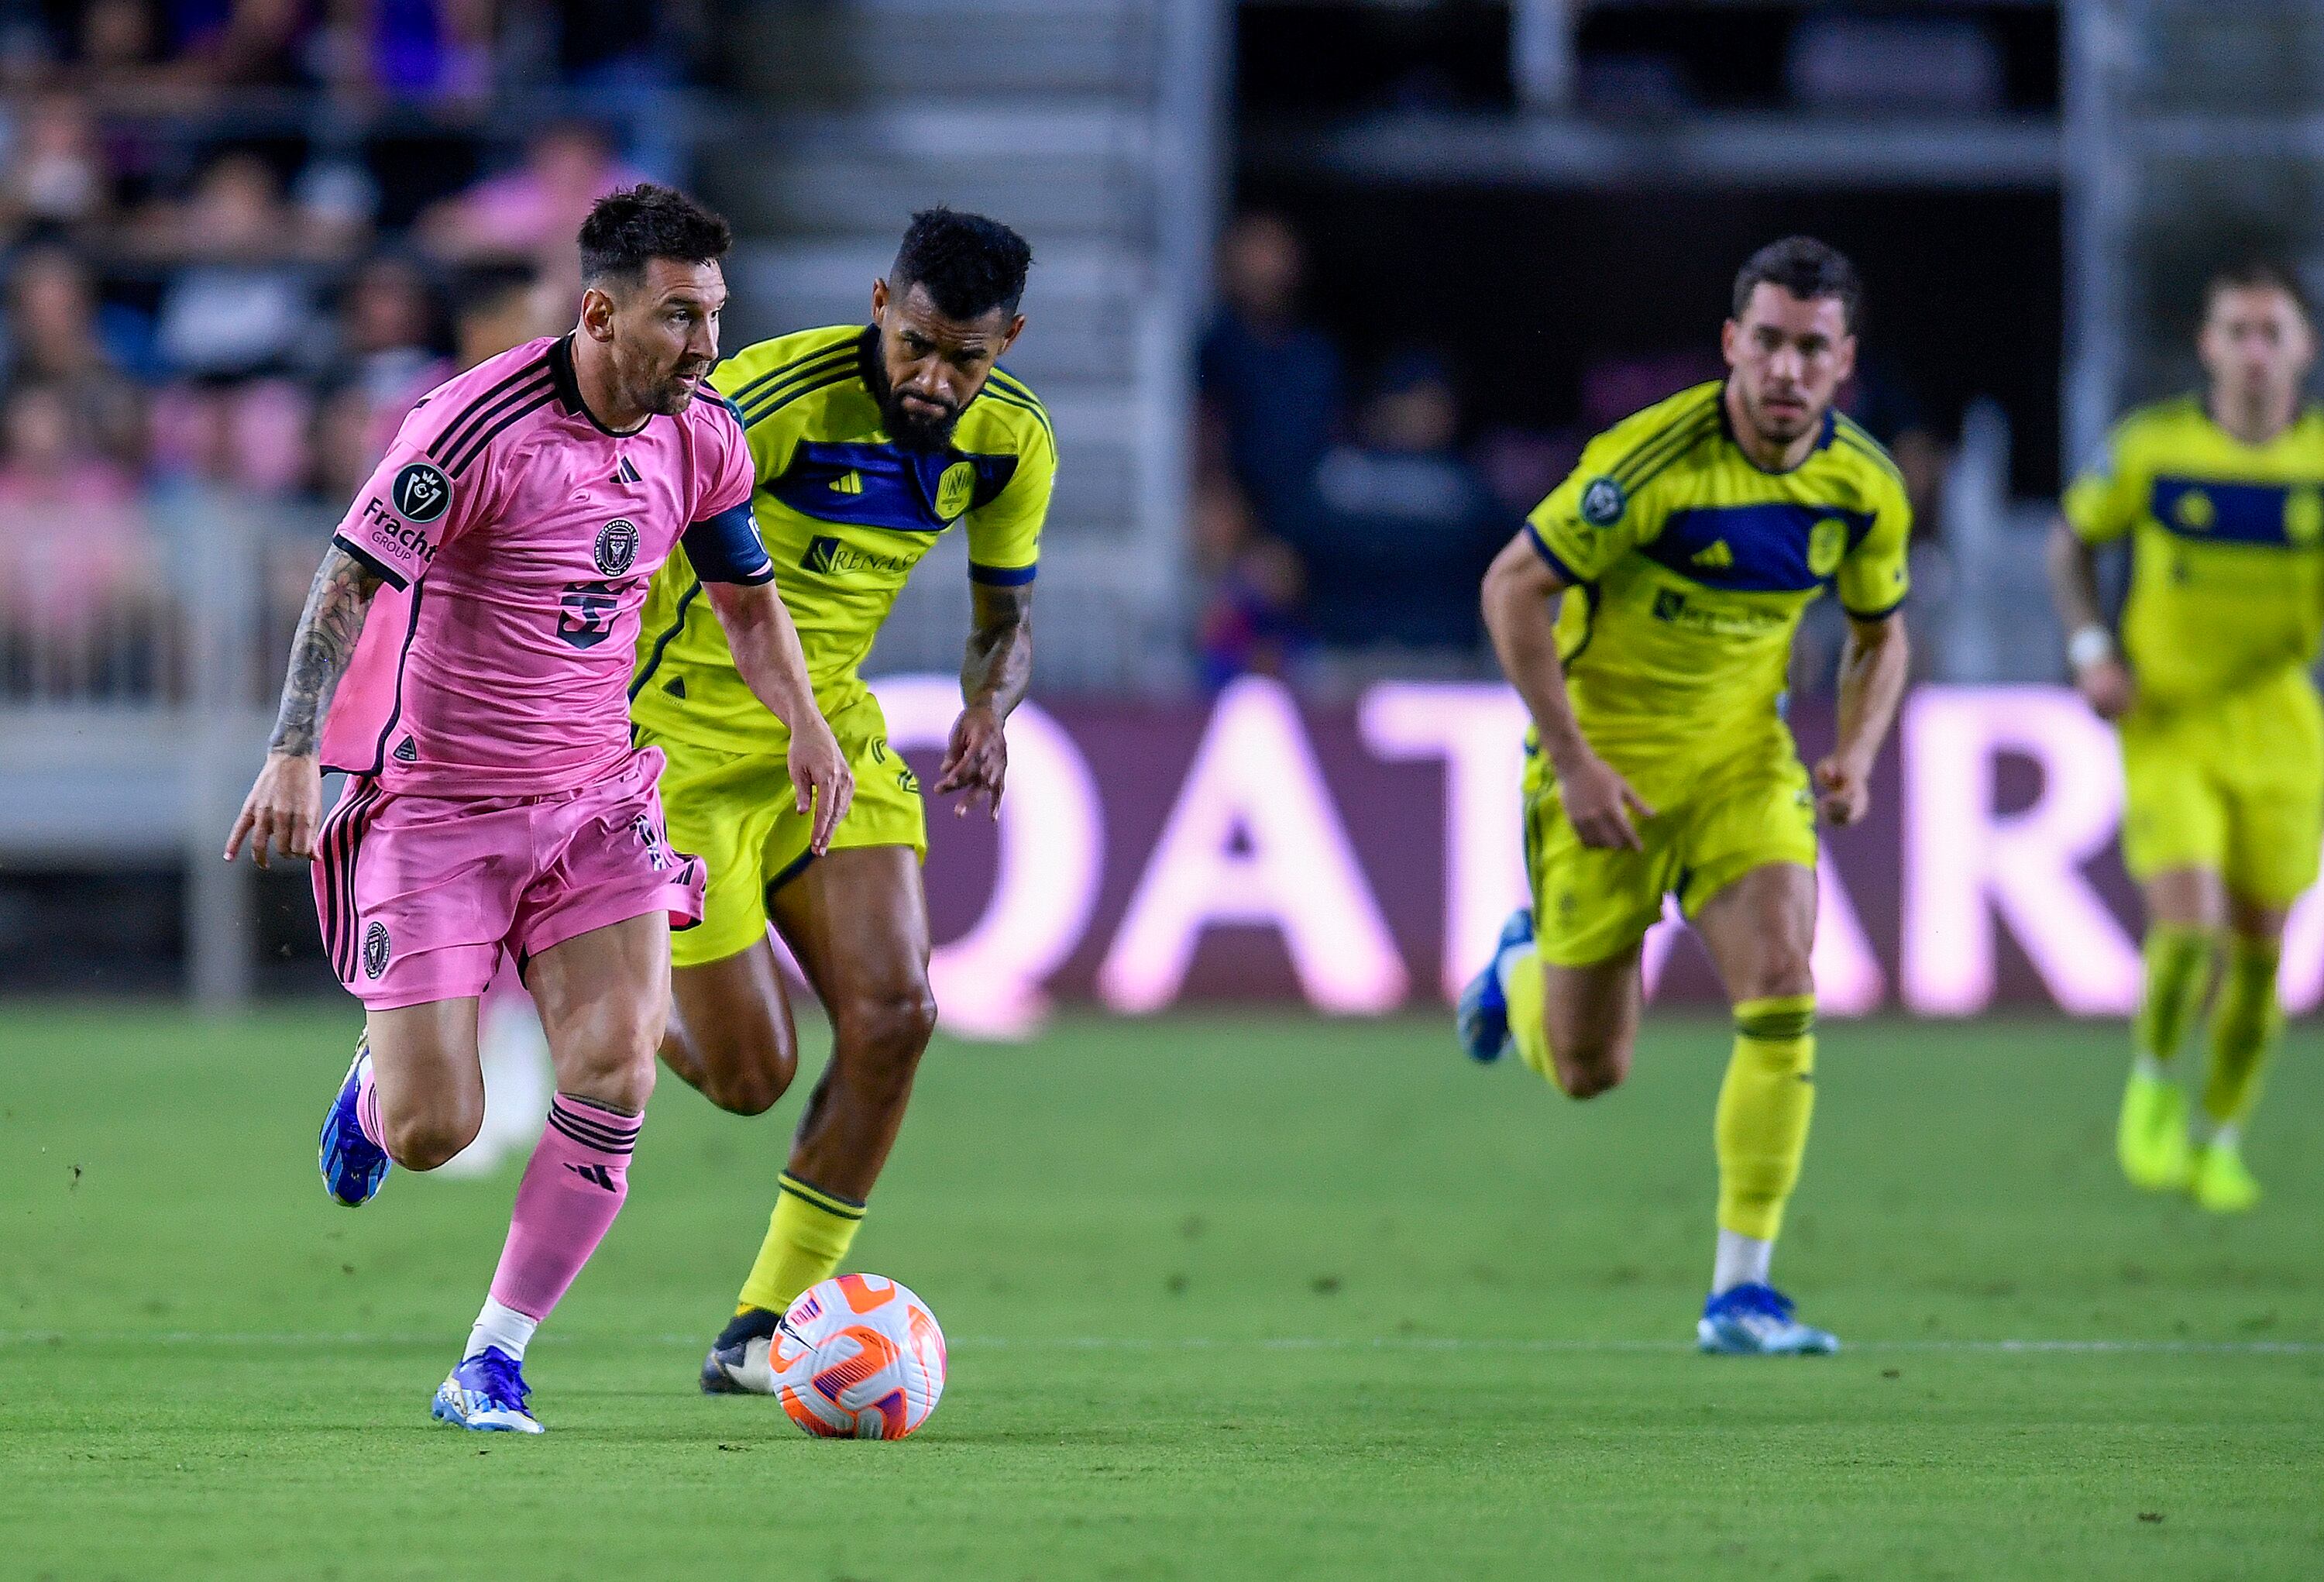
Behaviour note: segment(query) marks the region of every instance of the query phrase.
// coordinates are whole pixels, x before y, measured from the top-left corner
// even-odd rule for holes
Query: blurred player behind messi
[[[681,551],[658,578],[641,632],[631,702],[639,741],[668,754],[663,787],[674,844],[702,856],[709,870],[704,923],[673,940],[674,1013],[662,1053],[671,1068],[725,1109],[755,1115],[776,1103],[796,1070],[796,1035],[768,930],[772,920],[832,1019],[833,1055],[800,1122],[762,1245],[701,1374],[711,1392],[750,1387],[731,1366],[804,1289],[832,1274],[847,1251],[897,1133],[936,1013],[927,982],[928,926],[918,865],[927,847],[919,783],[896,752],[860,668],[913,567],[956,523],[966,534],[973,608],[956,718],[936,789],[986,800],[996,818],[1008,761],[1002,724],[1030,682],[1032,581],[1056,464],[1049,421],[1038,398],[995,363],[1018,338],[1030,251],[1020,236],[995,220],[938,208],[914,216],[886,279],[873,283],[871,323],[812,329],[748,347],[720,366],[715,381],[742,416],[756,475],[755,507],[804,645],[819,707],[831,721],[856,775],[856,800],[819,856],[794,805],[783,729],[742,688],[724,633],[701,613],[698,581]]]
[[[2227,1213],[2255,1206],[2260,1190],[2242,1160],[2239,1144],[2282,1023],[2275,982],[2288,909],[2316,878],[2324,825],[2324,712],[2310,673],[2324,634],[2324,412],[2300,398],[2318,349],[2310,310],[2290,273],[2256,263],[2221,272],[2208,283],[2198,344],[2207,390],[2132,412],[2112,430],[2103,459],[2070,486],[2050,547],[2051,578],[2078,688],[2119,733],[2127,791],[2122,854],[2145,900],[2144,984],[2117,1134],[2118,1161],[2133,1183],[2157,1190],[2190,1189],[2202,1207]],[[2168,1071],[2199,1014],[2223,953],[2209,1027],[2209,1068],[2202,1093],[2203,1147],[2191,1149],[2185,1096]],[[2098,548],[2127,537],[2132,577],[2118,643],[2101,614],[2094,564]]]
[[[1513,914],[1496,956],[1462,995],[1460,1031],[1472,1057],[1491,1060],[1512,1041],[1528,1065],[1578,1099],[1609,1090],[1626,1076],[1641,1008],[1641,941],[1674,893],[1709,949],[1733,1004],[1735,1039],[1713,1127],[1720,1177],[1713,1285],[1697,1328],[1702,1349],[1746,1355],[1832,1351],[1832,1336],[1801,1323],[1767,1279],[1772,1248],[1804,1152],[1812,1101],[1814,994],[1809,967],[1817,907],[1815,816],[1845,826],[1865,813],[1870,774],[1906,680],[1906,641],[1901,618],[1910,514],[1901,477],[1883,450],[1831,404],[1854,368],[1859,290],[1849,262],[1824,244],[1797,236],[1761,249],[1738,273],[1722,344],[1730,375],[1651,406],[1591,441],[1572,476],[1543,502],[1487,575],[1483,605],[1498,655],[1533,717],[1524,790],[1533,909]],[[1840,668],[1838,743],[1810,780],[1782,716],[1786,662],[1803,610],[1832,584],[1850,621]]]

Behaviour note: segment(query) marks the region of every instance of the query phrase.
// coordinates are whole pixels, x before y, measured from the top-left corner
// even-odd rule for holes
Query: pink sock
[[[509,1234],[490,1290],[493,1300],[537,1320],[549,1316],[612,1225],[627,1196],[627,1169],[642,1119],[559,1093],[554,1096],[540,1142],[537,1145],[517,1193]]]
[[[375,1146],[384,1148],[383,1133],[379,1115],[379,1101],[371,1064],[367,1061],[359,1068],[355,1113],[359,1128],[364,1137]]]

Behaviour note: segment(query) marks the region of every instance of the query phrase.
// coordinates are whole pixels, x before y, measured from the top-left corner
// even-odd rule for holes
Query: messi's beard
[[[904,406],[902,394],[894,388],[875,353],[863,358],[865,381],[879,407],[883,428],[894,442],[906,450],[927,453],[943,452],[949,445],[960,415],[957,409],[948,409],[936,418],[925,417]]]
[[[644,384],[636,393],[637,403],[642,410],[658,415],[677,416],[687,410],[702,387],[698,380],[689,382],[683,375],[690,372],[708,373],[708,365],[681,365]]]

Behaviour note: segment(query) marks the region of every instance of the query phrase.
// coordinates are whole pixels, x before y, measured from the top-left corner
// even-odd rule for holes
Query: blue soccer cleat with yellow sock
[[[1812,1355],[1837,1354],[1840,1345],[1833,1334],[1797,1321],[1793,1301],[1766,1284],[1747,1283],[1713,1295],[1707,1300],[1698,1326],[1698,1348],[1706,1354],[1737,1355]]]
[[[1462,990],[1456,1010],[1456,1032],[1469,1058],[1483,1065],[1497,1061],[1506,1050],[1509,1037],[1508,1003],[1498,964],[1508,950],[1529,944],[1535,934],[1530,908],[1517,908],[1505,922],[1489,960]]]

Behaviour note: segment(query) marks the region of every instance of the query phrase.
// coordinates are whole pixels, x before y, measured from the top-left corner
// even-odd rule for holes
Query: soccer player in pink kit
[[[499,1268],[461,1361],[436,1394],[433,1415],[467,1428],[539,1432],[521,1369],[526,1344],[593,1253],[620,1208],[669,1004],[669,929],[700,917],[702,865],[667,844],[656,787],[660,754],[631,746],[626,696],[640,609],[651,577],[682,538],[752,691],[791,730],[791,774],[819,851],[853,794],[846,762],[815,705],[802,653],[751,513],[752,465],[735,414],[719,399],[695,400],[716,356],[728,226],[678,192],[645,185],[600,200],[579,233],[584,292],[576,329],[517,347],[439,386],[410,415],[327,550],[299,625],[272,749],[225,850],[312,856],[318,915],[336,970],[366,1008],[366,1032],[321,1135],[320,1162],[332,1196],[353,1207],[371,1198],[393,1161],[424,1171],[453,1158],[477,1133],[484,1106],[476,1037],[478,1003],[504,951],[512,952],[542,1014],[558,1092],[519,1191]],[[323,769],[346,771],[346,791],[327,819],[319,816]]]

